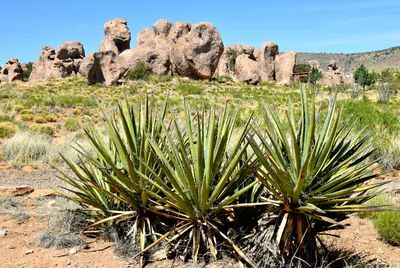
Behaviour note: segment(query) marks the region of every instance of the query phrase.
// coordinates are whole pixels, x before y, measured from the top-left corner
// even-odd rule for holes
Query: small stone
[[[34,250],[27,250],[25,253],[25,255],[28,255],[34,253]]]
[[[7,229],[0,228],[0,237],[3,237],[7,235]]]
[[[20,196],[27,195],[33,192],[34,190],[34,189],[28,186],[1,186],[0,189],[0,196]]]
[[[77,253],[77,249],[75,248],[71,248],[68,253],[69,255],[73,255]]]

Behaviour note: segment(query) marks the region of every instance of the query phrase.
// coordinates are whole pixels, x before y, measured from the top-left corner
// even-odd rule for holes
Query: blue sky
[[[240,1],[233,0],[229,1],[208,0],[194,1],[173,0],[165,1],[140,1],[116,0],[112,1],[66,0],[23,0],[21,1],[3,1],[0,8],[2,25],[0,27],[0,66],[10,57],[17,57],[22,62],[36,60],[42,46],[46,44],[55,47],[65,41],[82,41],[87,53],[97,50],[103,37],[103,25],[105,21],[117,17],[126,18],[133,37],[132,47],[138,31],[153,24],[156,20],[164,18],[173,22],[186,21],[194,23],[205,21],[213,23],[219,31],[226,45],[236,43],[258,45],[270,40],[278,43],[281,51],[290,50],[316,52],[356,52],[382,49],[400,45],[400,0],[342,0],[328,1],[322,0]]]

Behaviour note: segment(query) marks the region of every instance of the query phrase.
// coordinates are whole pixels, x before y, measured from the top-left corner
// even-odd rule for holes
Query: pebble
[[[25,255],[28,255],[34,253],[34,250],[27,250],[25,253]]]

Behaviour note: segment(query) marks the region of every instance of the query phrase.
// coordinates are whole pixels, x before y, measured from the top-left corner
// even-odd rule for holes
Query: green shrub
[[[382,239],[390,244],[398,246],[400,246],[400,211],[384,211],[377,213],[377,214],[373,220],[373,223],[378,233],[382,238]]]
[[[47,135],[52,136],[55,134],[56,130],[57,129],[53,126],[49,124],[34,124],[30,126],[29,125],[29,129],[34,132],[38,132],[38,133]]]
[[[14,124],[10,122],[0,122],[0,138],[9,138],[13,136],[18,130],[18,127]]]
[[[59,106],[67,108],[73,108],[77,106],[92,107],[98,106],[97,105],[96,101],[89,97],[84,96],[80,95],[64,94],[57,97],[56,96],[55,103],[58,107]]]
[[[134,66],[132,69],[130,69],[127,75],[127,78],[131,80],[148,80],[151,74],[152,75],[153,74],[151,70],[146,64],[146,63],[142,61],[138,61]]]
[[[67,130],[72,132],[75,131],[79,130],[80,128],[80,123],[78,119],[76,118],[69,118],[64,121],[64,126]]]
[[[0,122],[13,122],[14,120],[11,116],[7,115],[0,115]]]
[[[44,117],[46,116],[40,115],[35,115],[34,117],[33,115],[33,120],[35,123],[42,124],[47,122],[46,118]]]
[[[204,92],[204,88],[202,86],[190,83],[182,83],[182,82],[178,84],[177,89],[181,94],[186,95],[191,95],[189,94],[195,95],[199,95],[203,93]]]

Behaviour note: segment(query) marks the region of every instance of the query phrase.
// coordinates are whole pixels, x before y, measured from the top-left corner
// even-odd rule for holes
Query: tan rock
[[[104,31],[105,37],[102,43],[100,48],[100,52],[112,51],[117,54],[121,53],[125,50],[130,48],[131,34],[127,25],[127,21],[121,18],[117,18],[112,20],[108,21],[104,24]]]
[[[177,40],[171,54],[171,58],[173,69],[173,74],[179,75],[196,79],[210,79],[214,73],[217,67],[219,59],[223,52],[223,43],[221,37],[214,26],[212,24],[203,22],[205,23],[194,24],[188,33]]]
[[[113,51],[106,51],[104,52],[100,52],[92,53],[85,58],[80,64],[79,71],[83,76],[87,78],[90,84],[101,83],[108,85],[112,85],[117,84],[119,79],[124,75],[127,70],[127,68],[123,59]]]
[[[253,46],[231,45],[225,48],[223,53],[219,60],[219,62],[216,70],[214,75],[215,77],[222,76],[229,76],[235,79],[236,79],[236,75],[235,70],[236,60],[239,55],[244,54],[248,55],[249,58],[254,59],[254,53],[255,49]]]
[[[262,81],[273,81],[275,78],[275,59],[276,57],[279,53],[279,49],[277,44],[272,42],[266,42],[258,49],[256,57],[258,64],[259,73]]]
[[[260,76],[258,70],[258,63],[254,60],[250,59],[248,55],[244,54],[240,55],[236,58],[236,60],[235,71],[237,79],[244,82],[251,84],[258,84],[260,80]]]
[[[48,197],[55,197],[59,195],[59,194],[56,189],[36,189],[36,190],[30,193],[29,196],[31,198]]]
[[[23,70],[20,63],[19,63],[18,59],[14,58],[12,58],[6,62],[4,66],[0,71],[0,82],[12,82],[20,80],[23,80]]]
[[[294,69],[296,61],[296,52],[292,51],[288,51],[290,52],[283,53],[276,56],[275,65],[275,74],[277,83],[284,85],[287,85],[292,81]]]
[[[20,196],[27,195],[33,192],[34,190],[34,189],[28,186],[0,186],[0,196]]]
[[[81,62],[85,55],[83,45],[79,42],[74,41],[70,42],[66,42],[62,44],[55,50],[45,45],[40,52],[38,60],[33,64],[32,68],[32,72],[28,80],[40,80],[50,78],[64,78],[69,76],[73,76],[77,75],[79,68]]]

